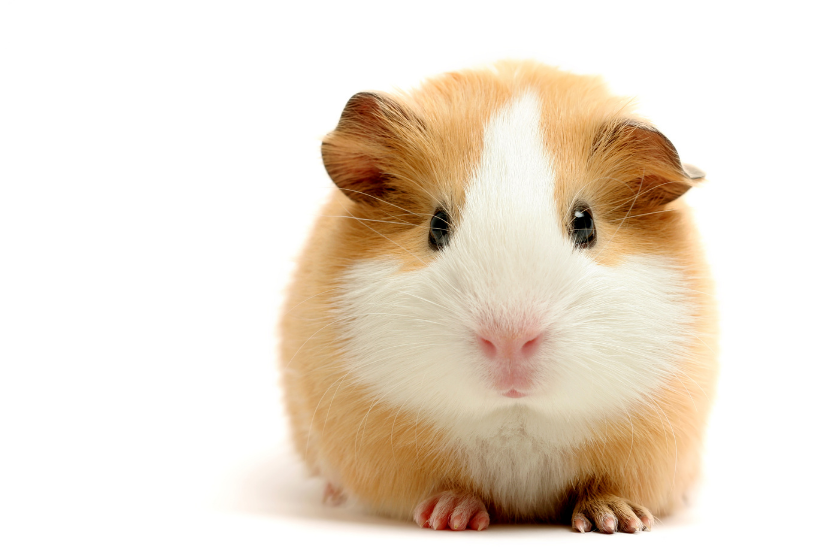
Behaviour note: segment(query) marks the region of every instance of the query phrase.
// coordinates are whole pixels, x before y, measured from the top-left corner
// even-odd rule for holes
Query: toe
[[[482,501],[473,496],[463,496],[454,509],[450,518],[450,527],[454,530],[463,530],[472,526],[471,523],[474,519],[476,527],[480,526],[483,531],[489,524],[489,517]]]
[[[474,515],[477,514],[481,505],[478,500],[470,496],[465,496],[460,499],[451,514],[449,522],[450,528],[454,530],[463,530],[467,528],[469,522]]]
[[[474,530],[478,531],[482,531],[488,528],[490,523],[490,519],[489,514],[485,511],[481,511],[472,517],[469,523],[469,527]],[[482,507],[483,510],[483,504]]]
[[[421,527],[429,527],[429,521],[437,503],[437,496],[426,499],[415,508],[414,517],[415,522]]]
[[[573,518],[572,527],[576,530],[581,533],[588,532],[592,531],[592,525],[587,518],[579,514]]]
[[[322,500],[324,504],[331,506],[338,506],[342,504],[346,501],[346,497],[341,487],[328,482],[325,487]]]
[[[599,531],[607,534],[611,534],[615,532],[617,528],[618,524],[616,517],[611,514],[600,516],[596,522]]]
[[[645,531],[649,531],[652,529],[654,522],[654,517],[646,507],[630,502],[627,503],[629,505],[642,524],[641,530]]]
[[[616,500],[611,505],[611,507],[618,520],[618,526],[621,531],[627,533],[635,533],[642,529],[642,523],[628,504],[621,500]]]
[[[450,516],[455,506],[455,500],[454,496],[449,495],[445,495],[439,499],[430,518],[429,524],[433,529],[438,530],[447,528]]]

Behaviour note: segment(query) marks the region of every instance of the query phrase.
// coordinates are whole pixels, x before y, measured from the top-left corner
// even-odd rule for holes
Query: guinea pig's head
[[[611,96],[598,79],[567,74],[538,65],[501,65],[492,70],[449,74],[429,82],[412,95],[358,94],[349,101],[336,128],[321,147],[326,170],[347,197],[342,199],[347,218],[338,227],[340,268],[335,303],[342,353],[351,379],[370,388],[379,399],[447,425],[513,410],[583,423],[619,414],[664,386],[685,360],[694,318],[689,254],[694,251],[683,212],[673,202],[688,190],[697,175],[683,167],[676,151],[666,137],[628,112],[626,100]]]

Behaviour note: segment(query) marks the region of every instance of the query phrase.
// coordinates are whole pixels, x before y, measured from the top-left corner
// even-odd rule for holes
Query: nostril
[[[478,340],[482,350],[485,355],[490,358],[494,358],[497,353],[497,349],[495,345],[491,341],[480,336],[477,336]]]
[[[543,336],[540,334],[535,337],[527,341],[523,344],[521,349],[521,353],[523,357],[528,358],[534,355],[537,351],[542,341]]]

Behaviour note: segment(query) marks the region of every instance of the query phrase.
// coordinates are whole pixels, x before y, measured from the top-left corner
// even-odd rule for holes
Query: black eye
[[[449,237],[450,219],[446,211],[442,210],[438,210],[431,219],[429,237],[429,244],[432,249],[439,250],[443,248],[449,241]]]
[[[588,207],[580,206],[575,208],[572,214],[572,220],[570,228],[570,235],[576,247],[583,248],[591,247],[594,243],[596,238],[596,232],[594,220],[591,211]]]

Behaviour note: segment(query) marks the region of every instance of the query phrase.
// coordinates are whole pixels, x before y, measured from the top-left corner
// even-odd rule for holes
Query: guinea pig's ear
[[[363,92],[352,96],[345,106],[336,129],[324,139],[321,148],[324,165],[333,182],[351,199],[357,202],[370,204],[384,197],[393,187],[391,171],[398,160],[401,145],[407,145],[412,137],[422,130],[422,124],[419,118],[392,98],[380,93]]]
[[[617,122],[605,127],[595,144],[595,152],[603,154],[618,168],[616,175],[623,176],[636,192],[636,206],[657,206],[666,204],[675,200],[687,192],[692,186],[694,181],[704,178],[705,173],[695,166],[682,164],[676,148],[666,136],[652,126],[639,122],[626,120]]]
[[[682,166],[684,172],[689,178],[693,180],[697,180],[705,178],[705,172],[696,166],[691,164],[683,163]]]

